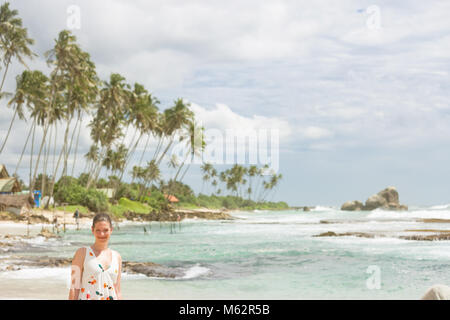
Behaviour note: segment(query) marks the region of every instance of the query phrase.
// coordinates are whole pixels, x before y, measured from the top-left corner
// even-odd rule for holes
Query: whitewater
[[[162,278],[150,277],[140,274],[122,274],[122,290],[124,299],[406,299],[419,299],[430,286],[437,283],[450,285],[450,276],[447,270],[450,260],[450,241],[421,241],[400,239],[401,235],[420,234],[427,230],[450,230],[450,205],[437,205],[430,207],[413,207],[408,211],[398,211],[344,212],[335,207],[319,206],[309,212],[298,210],[245,212],[241,211],[232,212],[233,220],[185,220],[171,227],[170,223],[148,222],[137,224],[124,224],[114,230],[109,246],[120,252],[124,261],[153,262],[178,271],[176,278]],[[67,299],[70,268],[23,268],[17,271],[5,271],[0,264],[1,299]],[[78,230],[71,229],[62,235],[62,239],[48,243],[37,237],[32,244],[34,249],[13,254],[71,258],[77,248],[92,243],[93,237],[89,229]],[[343,233],[353,232],[370,233],[374,237],[342,236],[317,236],[326,232]],[[424,219],[442,219],[434,222],[424,222]],[[12,254],[0,252],[0,259]]]

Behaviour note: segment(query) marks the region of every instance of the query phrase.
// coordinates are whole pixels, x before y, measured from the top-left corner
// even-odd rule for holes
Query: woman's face
[[[98,242],[108,242],[112,232],[112,228],[108,221],[100,221],[96,222],[94,227],[92,227],[92,232]]]

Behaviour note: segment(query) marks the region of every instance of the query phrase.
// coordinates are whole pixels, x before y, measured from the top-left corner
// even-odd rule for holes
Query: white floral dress
[[[115,251],[112,250],[112,259],[111,264],[108,269],[104,270],[103,267],[98,260],[93,251],[90,247],[86,247],[86,254],[84,262],[84,270],[82,275],[81,286],[79,297],[80,300],[113,300],[117,299],[117,296],[115,288],[115,284],[117,281],[119,266],[118,256]]]

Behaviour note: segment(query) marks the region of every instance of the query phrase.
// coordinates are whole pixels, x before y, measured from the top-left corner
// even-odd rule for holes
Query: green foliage
[[[73,213],[78,209],[79,212],[82,213],[86,214],[89,213],[89,209],[87,207],[79,205],[68,205],[65,207],[61,206],[55,207],[56,210],[63,211],[65,210],[66,212]]]
[[[177,204],[177,207],[182,208],[191,209],[200,207],[204,207],[212,209],[219,209],[224,208],[232,210],[238,209],[245,210],[253,210],[257,209],[264,210],[285,209],[289,208],[288,204],[284,202],[257,202],[239,197],[235,196],[219,196],[213,195],[209,196],[207,195],[199,194],[199,196],[187,199],[185,198]]]
[[[118,188],[115,194],[113,199],[118,200],[122,198],[127,198],[133,200],[137,200],[138,198],[139,192],[135,184],[131,185],[130,184],[122,183]]]
[[[109,186],[108,181],[106,179],[102,178],[101,178],[97,181],[96,186],[98,188],[108,188]]]
[[[86,186],[89,178],[89,174],[85,173],[81,173],[79,177],[78,178],[78,184],[82,186]]]
[[[54,197],[55,201],[61,204],[66,203],[69,205],[79,205],[87,207],[90,210],[96,212],[107,211],[108,207],[108,202],[106,196],[102,193],[94,189],[90,189],[88,190],[78,184],[78,180],[72,177],[64,177],[57,182],[55,186],[55,190]]]
[[[149,209],[148,205],[141,203],[137,201],[133,201],[126,198],[121,198],[119,201],[119,206],[130,211],[138,213],[149,213],[150,211],[150,207]]]
[[[108,201],[106,195],[105,195],[101,192],[94,189],[90,189],[85,193],[84,198],[81,204],[87,207],[91,210],[95,212],[104,212],[108,210]]]
[[[179,199],[184,197],[195,196],[193,190],[187,185],[179,181],[168,180],[170,181],[166,184],[162,184],[160,189],[165,193],[174,195]]]
[[[86,193],[86,189],[81,186],[77,184],[73,184],[63,185],[58,182],[55,187],[54,198],[56,202],[61,204],[66,203],[70,205],[73,204],[73,205],[82,204],[84,197]]]

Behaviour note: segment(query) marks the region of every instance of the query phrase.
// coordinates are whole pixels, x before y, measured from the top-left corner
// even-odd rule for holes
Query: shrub
[[[108,209],[108,202],[107,198],[103,193],[98,191],[94,189],[90,189],[85,192],[85,194],[84,198],[81,203],[81,204],[87,207],[92,211],[96,212],[107,211]]]
[[[86,189],[82,187],[77,184],[71,184],[67,185],[58,185],[57,189],[54,195],[54,200],[60,204],[64,203],[76,205],[78,204],[82,204],[84,198],[86,193]]]
[[[64,177],[58,181],[58,182],[55,186],[55,192],[54,197],[56,202],[60,204],[65,203],[69,205],[79,205],[87,207],[90,210],[95,212],[106,211],[108,208],[108,202],[106,196],[102,193],[94,189],[90,189],[88,190],[78,184],[78,180],[74,178],[70,177]]]

